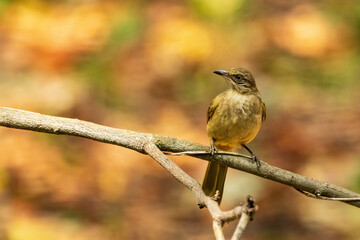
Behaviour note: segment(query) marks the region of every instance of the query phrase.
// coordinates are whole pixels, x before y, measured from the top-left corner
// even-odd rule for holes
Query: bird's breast
[[[215,110],[214,114],[207,124],[207,132],[210,138],[216,139],[215,143],[221,145],[238,146],[249,143],[256,135],[260,129],[262,112],[261,101],[257,95],[249,94],[242,94],[230,89],[221,94],[214,99],[214,102],[218,104],[217,108]]]

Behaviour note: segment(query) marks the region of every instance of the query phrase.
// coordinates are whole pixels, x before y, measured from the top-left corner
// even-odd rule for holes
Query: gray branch
[[[216,240],[225,240],[224,235],[222,229],[224,223],[232,221],[240,218],[241,225],[243,226],[242,231],[246,227],[247,223],[243,223],[244,216],[251,212],[254,214],[258,207],[253,204],[251,206],[247,204],[236,207],[229,211],[223,212],[219,207],[218,203],[212,198],[205,195],[200,184],[169,159],[161,150],[157,148],[155,144],[149,142],[144,144],[144,148],[145,152],[155,160],[169,172],[179,181],[182,183],[194,194],[200,208],[206,207],[208,210],[213,220],[213,229]],[[236,236],[235,240],[240,239],[242,233],[234,235]]]
[[[113,128],[75,119],[64,118],[51,116],[25,111],[2,107],[0,107],[0,126],[56,134],[77,136],[93,140],[125,147],[145,154],[149,154],[149,142],[162,151],[173,152],[186,152],[207,151],[209,147],[196,143],[171,137],[147,133],[140,133],[132,131]],[[252,161],[245,157],[219,154],[212,156],[204,154],[194,154],[189,155],[209,161],[215,161],[232,168],[243,171],[293,187],[303,192],[308,193],[321,199],[334,200],[338,200],[360,208],[360,194],[356,193],[344,188],[332,184],[307,177],[279,168],[270,165],[262,161],[260,170]],[[185,184],[187,187],[194,186],[189,183],[189,185]]]
[[[257,206],[254,205],[254,201],[252,197],[250,196],[249,195],[247,199],[247,203],[244,208],[243,206],[243,211],[240,218],[237,226],[231,239],[232,240],[239,240],[241,237],[249,221],[252,220],[254,215],[257,210]]]

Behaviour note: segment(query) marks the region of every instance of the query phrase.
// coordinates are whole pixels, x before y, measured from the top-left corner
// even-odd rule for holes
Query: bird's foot
[[[260,160],[256,155],[252,155],[251,159],[252,157],[252,159],[256,164],[258,169],[260,169],[261,165],[261,161]]]
[[[214,141],[211,141],[210,146],[209,152],[213,157],[217,152],[218,154],[218,151],[213,142]]]
[[[244,144],[242,146],[251,154],[251,158],[256,164],[258,169],[260,169],[261,165],[261,162],[257,156]]]

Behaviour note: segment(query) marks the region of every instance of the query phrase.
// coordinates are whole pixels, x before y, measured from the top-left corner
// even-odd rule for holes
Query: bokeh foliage
[[[254,73],[262,96],[267,105],[268,118],[257,137],[250,145],[260,158],[274,165],[308,176],[360,191],[360,124],[359,120],[360,5],[354,0],[306,1],[284,0],[269,1],[265,0],[109,1],[52,1],[32,0],[1,1],[0,8],[0,104],[5,106],[61,116],[72,117],[120,128],[163,134],[208,144],[205,129],[206,110],[212,98],[227,87],[223,80],[212,74],[213,70],[240,66],[248,68]],[[23,239],[212,239],[212,230],[208,213],[198,210],[190,193],[148,157],[117,147],[72,137],[57,136],[0,128],[0,239],[18,240]],[[223,207],[228,208],[243,200],[247,194],[252,194],[261,208],[246,233],[248,239],[358,239],[360,218],[359,211],[345,204],[308,199],[288,187],[239,172],[230,171],[226,185]],[[200,182],[207,163],[189,158],[175,158],[177,163]]]

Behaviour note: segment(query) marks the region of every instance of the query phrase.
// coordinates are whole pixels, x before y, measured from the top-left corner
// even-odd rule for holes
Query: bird
[[[266,109],[265,104],[262,100],[256,85],[255,80],[251,72],[247,69],[238,67],[227,70],[215,70],[214,73],[223,77],[230,86],[230,88],[216,96],[212,101],[207,112],[207,121],[206,128],[207,134],[210,139],[210,147],[209,151],[211,155],[217,154],[218,150],[231,151],[235,148],[244,148],[250,153],[253,160],[260,169],[260,162],[257,157],[247,146],[255,137],[260,129],[261,124],[266,120]],[[202,186],[204,192],[207,196],[214,197],[220,206],[222,198],[227,170],[227,166],[225,166],[213,161],[209,161]]]

